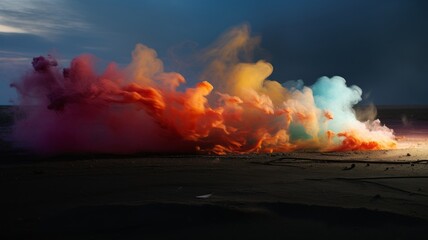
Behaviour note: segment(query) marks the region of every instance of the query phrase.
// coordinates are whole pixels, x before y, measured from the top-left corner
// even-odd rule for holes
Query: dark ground
[[[0,213],[2,239],[230,239],[428,239],[428,150],[425,137],[428,132],[424,129],[428,108],[386,108],[379,111],[379,115],[397,128],[401,136],[407,136],[405,144],[413,147],[389,151],[330,153],[305,152],[258,155],[211,156],[207,155],[129,155],[125,156],[103,155],[58,156],[42,157],[12,148],[7,139],[11,122],[7,114],[0,115],[1,152],[0,173]]]

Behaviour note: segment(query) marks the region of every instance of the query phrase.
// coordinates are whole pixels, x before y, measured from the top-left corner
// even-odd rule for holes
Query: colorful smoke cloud
[[[168,152],[196,152],[222,154],[233,153],[243,153],[280,152],[307,149],[323,151],[367,150],[395,148],[396,142],[392,130],[380,124],[379,120],[364,122],[357,121],[353,108],[361,99],[362,90],[356,86],[348,86],[342,77],[322,77],[312,86],[305,86],[301,80],[282,83],[267,79],[273,71],[273,65],[263,60],[252,62],[241,62],[242,56],[248,56],[259,42],[259,38],[251,37],[247,26],[241,26],[228,31],[210,48],[203,52],[204,59],[207,63],[200,82],[193,86],[180,90],[186,83],[185,77],[175,72],[164,72],[163,64],[154,50],[138,43],[132,53],[132,61],[127,67],[121,68],[111,62],[101,75],[94,70],[94,58],[88,54],[75,57],[68,68],[61,69],[53,57],[35,57],[32,63],[34,69],[11,85],[18,91],[20,98],[20,115],[14,126],[13,138],[17,146],[43,153],[86,152],[105,153]]]

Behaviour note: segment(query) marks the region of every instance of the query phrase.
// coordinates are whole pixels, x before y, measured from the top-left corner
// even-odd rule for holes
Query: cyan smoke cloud
[[[381,125],[379,120],[364,123],[357,120],[352,107],[361,100],[362,90],[356,86],[348,86],[342,77],[321,77],[312,87],[305,86],[301,80],[283,83],[267,79],[273,73],[273,65],[263,60],[249,61],[253,49],[259,42],[261,38],[251,37],[247,25],[229,30],[211,47],[202,52],[207,65],[200,78],[200,82],[181,91],[178,87],[186,84],[186,78],[177,72],[165,72],[163,64],[154,50],[138,43],[132,54],[132,62],[122,69],[112,62],[101,74],[94,71],[94,58],[86,54],[75,58],[68,68],[61,69],[53,57],[38,57],[33,60],[33,69],[19,81],[13,84],[21,98],[22,117],[16,121],[13,134],[16,144],[39,152],[92,152],[115,153],[150,152],[199,152],[220,154],[235,153],[291,151],[301,149],[313,149],[321,151],[386,149],[396,147],[393,131]]]

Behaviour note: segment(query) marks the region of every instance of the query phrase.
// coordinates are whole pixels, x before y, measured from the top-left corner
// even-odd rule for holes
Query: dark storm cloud
[[[182,0],[146,1],[81,1],[52,1],[60,6],[67,5],[67,21],[80,23],[76,25],[69,23],[64,26],[67,30],[55,31],[59,27],[46,29],[56,33],[43,36],[37,33],[19,34],[0,34],[0,50],[20,52],[31,55],[39,55],[54,50],[59,52],[63,58],[67,59],[82,52],[94,53],[102,59],[125,63],[129,61],[129,54],[135,44],[140,42],[156,49],[167,64],[170,63],[171,50],[184,45],[200,49],[207,46],[222,32],[238,24],[247,23],[251,26],[253,33],[262,36],[262,51],[259,57],[267,58],[274,66],[273,79],[280,81],[295,79],[302,79],[309,85],[321,76],[339,75],[346,78],[350,84],[356,84],[362,87],[365,93],[370,93],[370,99],[377,104],[428,104],[428,98],[425,93],[428,83],[425,79],[428,74],[428,32],[425,28],[428,24],[428,4],[424,1],[389,0],[377,1],[342,1],[338,0],[312,1],[237,1]],[[37,12],[23,19],[40,19],[50,22],[53,16],[40,16]],[[2,74],[2,83],[6,82],[8,74],[6,69]],[[3,84],[1,92],[12,91]],[[73,31],[69,26],[84,26]],[[21,25],[12,25],[24,29],[29,29]]]

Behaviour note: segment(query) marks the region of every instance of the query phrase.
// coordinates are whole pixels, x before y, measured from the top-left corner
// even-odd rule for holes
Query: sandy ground
[[[2,235],[8,238],[37,239],[147,239],[159,238],[178,239],[196,238],[201,239],[236,238],[258,239],[311,238],[350,239],[372,238],[385,239],[426,239],[428,226],[428,147],[426,139],[408,137],[400,140],[400,149],[388,151],[326,153],[305,152],[264,155],[208,156],[191,155],[181,156],[99,156],[67,156],[43,158],[12,152],[5,153],[0,168],[0,174]]]
[[[419,108],[382,108],[377,115],[396,131],[399,141],[398,149],[386,151],[325,153],[313,152],[302,152],[261,155],[211,156],[203,155],[85,155],[46,157],[38,156],[11,148],[8,138],[11,130],[12,118],[5,107],[0,115],[0,222],[0,239],[237,239],[428,239],[428,107]]]

